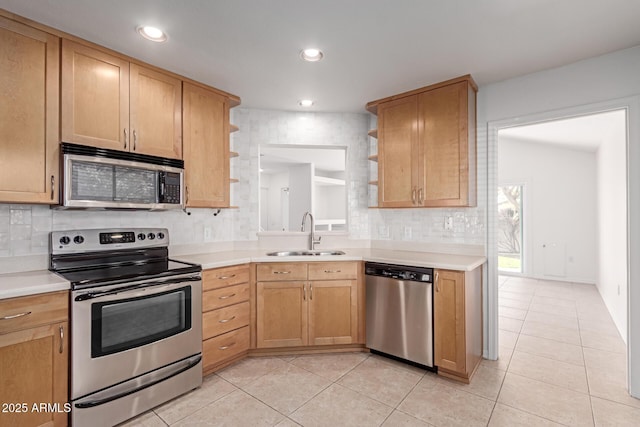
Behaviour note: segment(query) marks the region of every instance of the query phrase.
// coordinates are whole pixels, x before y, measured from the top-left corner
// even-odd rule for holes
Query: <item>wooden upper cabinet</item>
[[[228,207],[230,203],[229,178],[229,103],[227,98],[215,92],[196,85],[185,82],[183,88],[183,134],[186,192],[186,206],[191,207]]]
[[[111,149],[129,151],[129,68],[130,64],[126,60],[66,39],[62,43],[62,76],[61,127],[62,141]]]
[[[369,103],[367,109],[378,114],[378,207],[433,207],[476,206],[476,86],[469,75],[424,88]]]
[[[403,207],[412,204],[412,195],[415,199],[415,190],[418,178],[418,157],[420,153],[418,145],[417,106],[417,96],[413,95],[383,104],[379,107],[378,136],[380,141],[384,141],[378,145],[379,185],[379,206],[386,207]]]
[[[58,204],[59,122],[58,118],[59,90],[59,41],[57,37],[0,16],[0,202],[37,203]]]
[[[419,184],[423,192],[418,195],[419,203],[425,206],[464,206],[476,204],[475,195],[475,149],[475,127],[472,122],[474,135],[469,135],[469,97],[473,96],[473,102],[475,106],[475,92],[469,93],[469,86],[467,82],[460,82],[422,93],[418,96],[419,138],[419,145],[422,151],[419,157],[421,162]],[[469,180],[471,171],[474,180]]]
[[[130,64],[130,111],[131,151],[168,158],[182,158],[182,81],[175,77],[134,64]]]
[[[182,116],[181,79],[134,64],[123,58],[65,39],[62,43],[62,79],[61,132],[63,141],[98,147],[171,158],[182,158]]]

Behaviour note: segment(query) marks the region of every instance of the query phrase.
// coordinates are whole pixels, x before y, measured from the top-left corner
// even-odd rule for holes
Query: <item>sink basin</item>
[[[346,254],[342,251],[333,250],[329,251],[322,251],[300,250],[298,251],[284,251],[272,252],[265,254],[268,256],[279,256],[283,257],[292,256],[319,256],[342,255]]]

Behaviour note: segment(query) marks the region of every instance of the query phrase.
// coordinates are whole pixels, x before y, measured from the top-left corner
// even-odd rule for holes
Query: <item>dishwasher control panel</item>
[[[365,265],[365,274],[372,276],[388,277],[390,278],[418,282],[423,282],[432,283],[433,279],[433,268],[427,268],[375,263],[367,262]]]

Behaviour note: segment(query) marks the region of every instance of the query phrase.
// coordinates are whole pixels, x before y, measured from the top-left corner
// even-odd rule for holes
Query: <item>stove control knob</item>
[[[80,235],[78,235],[74,237],[73,241],[77,244],[82,244],[84,241],[84,237]]]
[[[64,236],[59,239],[61,240],[59,240],[62,245],[68,245],[70,242],[70,238],[68,236]]]
[[[147,237],[151,240],[155,239],[156,235],[153,233],[148,233]]]
[[[160,239],[164,239],[165,237],[164,233],[160,232],[157,234],[157,238]]]
[[[142,241],[145,240],[146,236],[144,233],[139,233],[137,236],[138,240]]]

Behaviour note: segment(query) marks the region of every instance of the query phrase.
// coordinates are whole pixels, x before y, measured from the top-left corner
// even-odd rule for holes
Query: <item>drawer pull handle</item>
[[[55,199],[54,198],[55,184],[55,176],[53,175],[51,175],[51,200]]]
[[[324,270],[325,273],[341,273],[341,270]]]
[[[290,271],[274,271],[273,274],[289,274],[292,272]]]
[[[219,320],[219,323],[226,323],[235,319],[237,317],[235,316],[230,317],[232,318]]]
[[[218,278],[219,280],[223,280],[230,279],[236,277],[236,274],[231,274],[233,275],[225,276],[219,276]]]
[[[237,344],[234,342],[226,346],[222,346],[218,347],[220,351],[221,350],[225,350],[230,348],[231,347],[235,346]]]
[[[64,335],[64,331],[63,326],[60,326],[59,330],[60,336],[60,342],[59,353],[62,354],[63,352]]]
[[[230,298],[236,296],[236,295],[234,292],[233,294],[224,296],[220,296],[219,299],[222,300]]]
[[[0,318],[0,320],[8,320],[17,318],[30,315],[33,312],[29,311],[28,312],[18,313],[20,314],[11,315]]]

